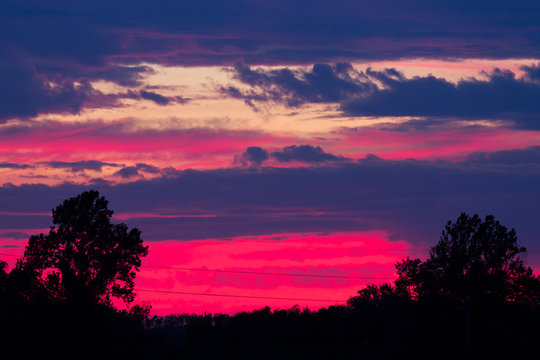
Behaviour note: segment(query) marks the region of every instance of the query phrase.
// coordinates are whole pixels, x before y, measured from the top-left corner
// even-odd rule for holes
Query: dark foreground
[[[129,232],[124,224],[112,225],[109,221],[113,213],[106,208],[107,202],[94,191],[67,200],[52,213],[58,228],[52,227],[48,235],[31,236],[23,258],[10,273],[6,271],[7,263],[0,261],[0,321],[2,333],[0,348],[5,359],[330,359],[521,359],[537,353],[540,342],[540,278],[524,263],[526,249],[518,244],[515,230],[509,230],[491,216],[484,218],[463,214],[454,222],[448,222],[438,243],[431,249],[427,260],[406,258],[396,264],[397,278],[393,284],[369,285],[348,300],[347,305],[312,311],[296,308],[272,311],[268,308],[234,316],[218,315],[173,315],[148,319],[148,307],[133,306],[129,312],[115,311],[109,298],[118,297],[129,303],[133,300],[135,272],[147,251],[136,229]]]
[[[538,310],[509,303],[471,305],[468,310],[459,311],[438,307],[430,308],[413,303],[387,301],[382,303],[327,308],[314,312],[297,308],[271,311],[269,308],[233,316],[221,315],[173,315],[148,319],[115,311],[103,306],[87,306],[46,303],[32,304],[3,302],[0,312],[0,318],[3,335],[0,343],[4,359],[277,359],[368,359],[372,358],[449,359],[469,358],[482,359],[525,358],[529,352],[536,353],[540,340],[540,318]]]

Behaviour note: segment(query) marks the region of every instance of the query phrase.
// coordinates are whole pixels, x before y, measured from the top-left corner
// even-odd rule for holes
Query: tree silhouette
[[[0,296],[4,294],[6,290],[7,282],[8,279],[7,264],[5,261],[0,260]]]
[[[538,287],[539,279],[534,277],[532,269],[524,265],[523,259],[526,249],[518,245],[515,229],[509,230],[492,216],[487,216],[483,222],[477,214],[471,217],[462,212],[455,223],[449,221],[446,225],[439,242],[430,251],[430,256],[426,261],[407,259],[396,264],[398,275],[396,282],[396,291],[408,293],[412,298],[445,301],[457,305],[479,300],[523,302],[538,303]]]
[[[363,307],[366,308],[380,307],[402,302],[407,299],[403,295],[397,292],[395,288],[390,284],[385,283],[380,285],[370,284],[365,288],[358,291],[358,295],[350,298],[347,302],[348,307],[359,308]]]
[[[52,211],[53,225],[47,235],[42,234],[31,236],[23,257],[17,264],[17,270],[36,274],[40,283],[47,291],[50,297],[60,300],[112,305],[112,297],[121,298],[127,305],[134,300],[134,280],[142,258],[148,254],[148,247],[143,245],[139,230],[135,228],[129,230],[125,224],[111,224],[111,218],[114,212],[108,209],[108,201],[96,191],[92,190],[66,200]]]
[[[531,268],[524,264],[526,249],[518,244],[516,232],[503,226],[490,215],[483,220],[477,215],[469,216],[463,212],[454,223],[449,221],[444,228],[439,242],[432,248],[426,260],[406,258],[396,264],[398,278],[393,284],[370,285],[348,300],[348,308],[358,313],[364,324],[369,324],[371,333],[377,334],[376,339],[408,336],[408,341],[439,357],[441,349],[445,349],[446,358],[494,358],[523,357],[540,338],[540,277],[535,277]],[[407,324],[406,328],[400,328],[401,324]],[[407,349],[407,343],[399,344]]]

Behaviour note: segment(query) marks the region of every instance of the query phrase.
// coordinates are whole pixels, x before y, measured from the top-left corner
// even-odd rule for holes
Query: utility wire
[[[231,270],[209,269],[196,268],[180,267],[151,266],[146,265],[141,267],[147,268],[168,269],[186,271],[211,272],[223,273],[244,274],[264,275],[277,276],[307,277],[318,278],[327,278],[350,279],[374,279],[383,280],[394,279],[389,277],[374,277],[355,275],[332,275],[310,274],[281,273],[279,272],[265,272],[251,271]]]
[[[192,292],[176,291],[160,290],[140,289],[135,290],[139,292],[165,293],[172,294],[191,295],[204,296],[223,297],[240,298],[261,299],[270,300],[285,300],[302,301],[323,302],[342,303],[344,300],[319,299],[307,298],[300,298],[278,297],[259,296],[245,295],[222,294],[216,293],[204,293]]]
[[[152,266],[154,265],[142,265],[141,268],[153,268],[157,269],[186,271],[203,272],[228,273],[233,274],[250,274],[254,275],[277,276],[303,277],[314,278],[324,278],[347,279],[357,279],[380,280],[390,280],[394,278],[390,277],[376,277],[356,275],[333,275],[311,274],[281,273],[283,272],[265,272],[242,270],[232,270],[210,269],[183,267]],[[0,255],[17,257],[17,255],[11,254],[6,254],[0,253]]]

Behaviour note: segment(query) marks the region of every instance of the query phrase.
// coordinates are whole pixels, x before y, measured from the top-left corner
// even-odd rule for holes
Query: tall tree
[[[446,225],[439,242],[430,251],[429,258],[423,262],[418,259],[406,259],[396,265],[398,277],[395,283],[398,291],[408,292],[411,296],[420,299],[426,299],[448,301],[455,304],[463,304],[478,298],[520,302],[538,302],[538,278],[535,278],[530,267],[525,266],[523,257],[527,250],[518,244],[516,233],[514,229],[509,230],[491,215],[482,220],[477,214],[471,217],[463,212],[455,223],[450,221]]]
[[[129,230],[125,224],[111,224],[112,210],[108,210],[108,201],[96,191],[92,190],[66,200],[52,211],[53,225],[47,235],[42,234],[31,236],[25,250],[24,257],[16,266],[20,269],[36,272],[50,296],[61,300],[97,303],[112,305],[112,297],[121,299],[128,304],[134,300],[134,280],[141,263],[141,258],[147,255],[148,247],[143,245],[140,231],[135,228]]]

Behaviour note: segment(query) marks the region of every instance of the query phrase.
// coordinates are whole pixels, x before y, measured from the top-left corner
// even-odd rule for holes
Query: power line
[[[266,276],[282,276],[297,277],[320,278],[350,279],[379,280],[390,280],[394,277],[378,277],[355,275],[334,275],[312,274],[298,274],[294,273],[272,272],[266,272],[242,270],[233,270],[211,269],[196,268],[184,267],[170,267],[164,266],[144,265],[140,268],[149,268],[184,271],[207,272],[239,274],[263,275]],[[12,256],[17,257],[17,255],[0,253],[0,255],[7,256]]]
[[[355,275],[332,275],[310,274],[281,273],[279,272],[265,272],[251,271],[231,270],[209,269],[196,268],[178,267],[152,266],[146,265],[140,267],[149,268],[168,269],[186,271],[211,272],[223,273],[244,274],[264,275],[275,276],[284,276],[301,277],[324,278],[352,279],[360,279],[383,280],[388,280],[394,278],[388,277],[375,277]]]
[[[344,301],[342,300],[318,299],[308,298],[300,298],[278,297],[259,296],[245,295],[222,294],[216,293],[203,293],[193,292],[175,291],[161,290],[139,289],[135,290],[137,291],[159,293],[179,294],[184,295],[208,296],[215,297],[220,297],[243,298],[257,299],[274,300],[304,301],[321,302],[325,302],[340,303]]]
[[[377,277],[354,275],[333,275],[311,274],[282,273],[280,272],[265,272],[241,270],[231,270],[211,269],[180,267],[152,266],[150,265],[144,265],[140,268],[150,268],[170,270],[205,272],[225,273],[236,274],[249,274],[253,275],[276,276],[302,277],[311,278],[357,279],[372,280],[392,280],[394,277]],[[17,255],[0,253],[0,255],[17,257]]]

